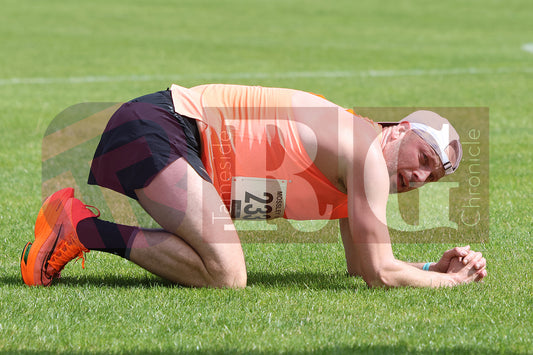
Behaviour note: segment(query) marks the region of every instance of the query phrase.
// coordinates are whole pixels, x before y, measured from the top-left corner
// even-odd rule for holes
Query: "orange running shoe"
[[[79,200],[73,197],[75,192],[71,187],[56,192],[45,201],[38,215],[35,227],[35,241],[27,243],[23,250],[21,258],[21,271],[24,282],[28,285],[41,285],[46,286],[50,285],[53,279],[59,277],[60,272],[68,262],[77,257],[83,259],[82,266],[84,268],[84,252],[90,251],[80,243],[76,231],[76,226],[80,220],[90,217],[99,217],[91,211]]]

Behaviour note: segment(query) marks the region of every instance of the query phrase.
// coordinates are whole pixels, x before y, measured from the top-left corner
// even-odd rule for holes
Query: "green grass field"
[[[487,0],[434,2],[415,0],[399,2],[243,0],[217,1],[50,1],[3,0],[0,16],[1,63],[0,68],[0,285],[0,353],[258,353],[348,353],[395,354],[410,353],[533,353],[533,251],[531,233],[533,225],[532,130],[533,54],[522,49],[524,44],[533,42],[531,24],[532,2]],[[33,224],[41,202],[41,142],[48,125],[61,110],[80,102],[118,102],[168,87],[173,82],[186,86],[215,82],[288,87],[319,93],[344,107],[434,106],[489,107],[490,113],[490,237],[486,243],[472,245],[487,257],[489,276],[483,284],[466,285],[452,289],[369,289],[362,280],[347,277],[341,243],[245,243],[244,247],[249,275],[249,286],[241,291],[182,288],[168,283],[119,258],[96,252],[88,253],[85,271],[78,262],[67,265],[61,281],[49,288],[27,288],[20,277],[19,256],[24,243],[32,238]],[[393,245],[397,258],[413,261],[436,260],[452,244],[398,244]]]

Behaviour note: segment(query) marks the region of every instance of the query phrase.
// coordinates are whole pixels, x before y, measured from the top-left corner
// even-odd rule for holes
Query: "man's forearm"
[[[422,270],[423,268],[427,263],[413,262],[404,262],[407,264],[414,267]],[[434,269],[434,265],[437,263],[431,262],[429,265],[429,269],[426,271],[437,271]]]
[[[379,282],[381,285],[376,284],[370,286],[401,287],[409,286],[412,287],[432,287],[453,286],[457,283],[450,274],[422,270],[424,263],[415,263],[413,264],[397,260],[395,262],[385,266],[379,272]]]

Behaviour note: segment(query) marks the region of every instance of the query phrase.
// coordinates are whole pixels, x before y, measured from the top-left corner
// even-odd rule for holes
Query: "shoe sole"
[[[35,226],[35,241],[26,243],[21,256],[21,272],[23,280],[29,286],[39,285],[47,286],[52,282],[52,278],[47,276],[44,270],[57,242],[61,229],[61,225],[57,226],[56,223],[60,216],[66,203],[69,199],[74,197],[74,189],[70,188],[65,188],[55,193],[46,199],[41,208],[38,215]],[[38,259],[40,259],[40,265],[36,265]],[[48,253],[42,250],[48,250]]]

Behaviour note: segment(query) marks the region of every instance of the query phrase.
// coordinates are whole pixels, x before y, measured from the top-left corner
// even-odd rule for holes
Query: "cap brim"
[[[384,127],[393,126],[397,125],[401,122],[378,122],[378,124]]]

